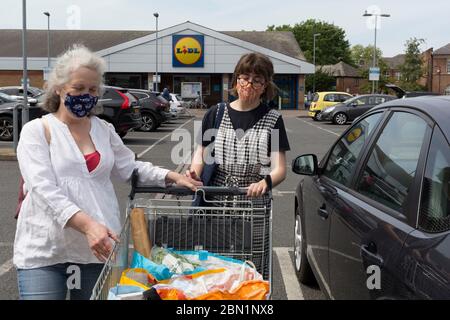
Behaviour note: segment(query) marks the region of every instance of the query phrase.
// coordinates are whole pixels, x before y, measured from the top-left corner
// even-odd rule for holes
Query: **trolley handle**
[[[194,195],[202,192],[206,195],[233,196],[246,195],[249,188],[229,187],[207,186],[198,187],[196,192],[190,189],[185,187],[160,187],[148,186],[144,185],[140,186],[138,184],[138,176],[137,169],[135,169],[132,176],[131,183],[131,192],[129,198],[133,201],[135,194],[142,193],[151,193],[155,194],[159,193],[172,195],[185,196]]]

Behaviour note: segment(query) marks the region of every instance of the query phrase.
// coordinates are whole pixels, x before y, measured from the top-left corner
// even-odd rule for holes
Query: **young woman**
[[[231,103],[223,103],[211,108],[204,116],[202,128],[202,139],[194,155],[191,167],[186,173],[187,177],[195,179],[199,181],[205,164],[213,160],[218,164],[210,185],[217,186],[248,187],[247,195],[237,197],[240,207],[249,205],[248,201],[240,202],[244,200],[251,200],[253,207],[258,208],[266,207],[268,211],[271,210],[271,189],[280,184],[286,177],[286,153],[290,148],[283,120],[280,114],[268,106],[268,102],[272,100],[276,94],[276,87],[273,81],[274,69],[272,63],[266,56],[255,53],[243,55],[237,65],[232,78],[233,88],[231,93],[239,98]],[[267,279],[270,261],[268,255],[255,255],[252,260]],[[259,223],[253,225],[253,232],[266,235],[263,244],[265,253],[269,248],[269,225]],[[220,201],[227,200],[222,196],[214,196],[211,200]],[[216,121],[220,121],[218,132],[212,132]],[[223,116],[220,120],[219,108],[223,108]],[[215,136],[214,143],[211,143],[210,136]],[[236,235],[237,238],[245,239],[244,235]],[[212,153],[214,157],[210,160]]]
[[[117,235],[121,230],[119,207],[110,176],[114,174],[124,181],[129,180],[134,169],[138,169],[141,183],[164,186],[169,182],[195,190],[200,183],[174,172],[154,166],[150,163],[135,161],[135,154],[125,146],[111,125],[95,116],[96,104],[102,90],[105,61],[82,46],[74,46],[58,58],[47,85],[44,107],[49,113],[42,118],[27,123],[22,130],[17,152],[18,161],[27,192],[19,213],[14,248],[14,261],[18,274],[19,295],[21,299],[66,299],[68,277],[76,271],[81,276],[79,283],[74,280],[75,289],[71,290],[71,299],[88,299],[106,260],[112,249],[113,241],[118,241]]]
[[[202,127],[202,140],[194,155],[191,168],[186,172],[186,176],[199,180],[208,154],[207,148],[212,148],[210,136],[215,134],[214,145],[214,157],[219,166],[210,185],[248,187],[247,197],[256,198],[268,202],[269,198],[268,191],[280,184],[286,178],[286,153],[290,148],[283,120],[279,112],[269,108],[268,103],[276,96],[276,87],[273,81],[274,70],[272,62],[265,55],[254,53],[243,55],[235,68],[232,80],[233,86],[231,93],[239,98],[233,102],[214,106],[204,115]],[[213,130],[218,111],[221,105],[225,107],[218,131],[214,134]]]

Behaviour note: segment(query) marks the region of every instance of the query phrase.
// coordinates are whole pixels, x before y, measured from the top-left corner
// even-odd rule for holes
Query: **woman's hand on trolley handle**
[[[265,194],[269,191],[269,188],[266,181],[264,179],[256,183],[252,183],[254,184],[249,185],[247,192],[247,197],[256,198],[260,197]]]
[[[172,171],[167,174],[166,181],[175,183],[178,187],[186,187],[192,190],[193,191],[197,191],[197,187],[199,187],[204,186],[202,182],[186,175],[182,175],[178,173]]]
[[[197,174],[195,170],[196,169],[191,168],[189,169],[185,172],[185,176],[192,179],[196,181],[201,181],[201,179]]]
[[[71,227],[85,235],[92,253],[96,256],[99,261],[106,262],[106,261],[111,253],[113,248],[112,240],[119,244],[120,241],[117,235],[112,231],[102,224],[93,219],[85,213],[81,211],[77,213],[68,221],[67,226]]]

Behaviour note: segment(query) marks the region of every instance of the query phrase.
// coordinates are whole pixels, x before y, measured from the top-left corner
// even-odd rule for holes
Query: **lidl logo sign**
[[[204,67],[204,36],[200,35],[173,35],[173,67],[188,67],[195,68]]]

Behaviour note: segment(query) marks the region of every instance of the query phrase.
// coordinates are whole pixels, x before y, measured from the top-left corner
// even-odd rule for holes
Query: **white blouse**
[[[30,269],[62,263],[75,263],[84,264],[100,262],[91,252],[85,235],[65,225],[72,216],[81,210],[116,233],[120,233],[121,228],[119,206],[111,180],[111,173],[128,182],[134,169],[138,167],[140,183],[151,184],[164,187],[168,170],[157,167],[148,162],[135,161],[135,154],[125,146],[112,125],[96,117],[91,117],[91,125],[90,136],[101,157],[98,165],[95,170],[89,173],[84,156],[78,147],[67,126],[52,114],[45,115],[49,125],[51,140],[49,145],[46,140],[42,119],[36,119],[26,124],[22,129],[17,151],[17,156],[27,195],[23,201],[18,220],[14,246],[14,265],[19,269]]]

